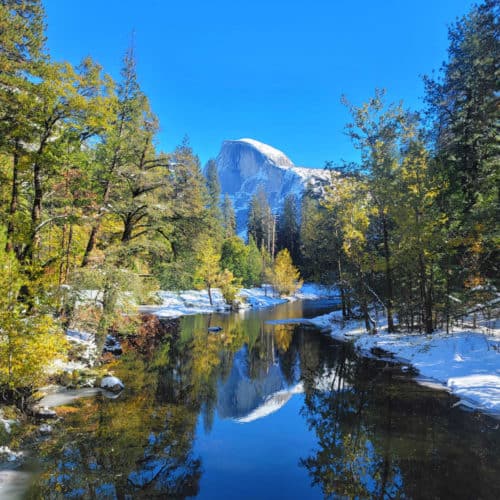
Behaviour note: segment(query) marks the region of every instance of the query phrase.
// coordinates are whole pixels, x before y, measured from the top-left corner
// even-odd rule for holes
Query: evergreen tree
[[[225,194],[223,199],[222,208],[222,218],[224,238],[230,238],[236,234],[236,218],[233,206],[231,199],[228,194]]]
[[[449,30],[448,60],[441,69],[440,77],[436,79],[426,78],[428,111],[434,122],[435,147],[441,181],[446,188],[438,201],[449,216],[447,238],[456,242],[454,266],[463,270],[461,282],[457,282],[458,291],[466,284],[470,289],[483,282],[485,278],[494,279],[498,276],[497,258],[498,254],[498,204],[499,196],[498,141],[500,121],[498,63],[500,58],[499,5],[496,0],[485,0],[456,22]]]
[[[298,261],[300,244],[299,239],[300,230],[299,229],[299,214],[297,200],[295,195],[289,194],[285,199],[281,215],[278,220],[277,239],[277,248],[282,249],[287,248],[289,251],[294,261]]]
[[[276,244],[276,218],[273,214],[269,205],[267,197],[264,189],[261,185],[251,200],[248,221],[248,236],[253,238],[259,248],[264,248],[273,258]]]
[[[144,99],[137,80],[136,63],[133,48],[129,47],[125,55],[121,72],[121,80],[118,86],[116,98],[115,116],[112,125],[105,135],[103,141],[98,150],[97,156],[99,161],[95,173],[96,190],[99,194],[100,201],[96,204],[96,209],[87,244],[82,261],[82,266],[86,266],[95,247],[102,220],[108,212],[108,208],[113,191],[118,183],[117,171],[126,165],[128,160],[132,154],[129,141],[133,141],[132,145],[137,143],[133,140],[138,118]]]
[[[262,282],[263,263],[262,259],[261,254],[254,240],[251,236],[248,243],[247,264],[247,273],[243,283],[245,287],[259,286]]]
[[[207,164],[205,169],[207,180],[207,185],[209,200],[209,207],[214,213],[214,214],[218,213],[220,204],[221,189],[217,169],[217,165],[214,159],[210,159]]]
[[[227,269],[232,272],[234,276],[241,279],[246,284],[248,280],[247,278],[248,272],[247,267],[248,247],[246,247],[244,242],[238,236],[234,236],[225,240],[222,245],[220,264],[222,269]]]

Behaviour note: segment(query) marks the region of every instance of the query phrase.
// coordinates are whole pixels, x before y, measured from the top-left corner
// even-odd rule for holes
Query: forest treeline
[[[471,312],[492,310],[497,299],[499,232],[500,42],[498,2],[486,0],[450,27],[448,58],[436,75],[425,78],[425,108],[420,112],[411,112],[401,103],[387,103],[384,91],[378,90],[368,102],[356,107],[344,97],[343,101],[350,111],[351,119],[345,129],[361,156],[359,164],[327,165],[334,168],[331,185],[321,198],[312,189],[304,196],[300,210],[298,201],[288,197],[277,222],[271,217],[264,217],[267,223],[253,234],[267,242],[272,227],[277,226],[278,248],[287,246],[306,279],[336,284],[341,294],[343,318],[364,317],[367,330],[374,332],[376,328],[373,305],[385,313],[388,330],[404,329],[431,333],[437,328],[449,328],[451,323]],[[259,203],[256,195],[250,213],[255,215]]]
[[[64,349],[62,330],[70,326],[97,332],[101,340],[109,329],[134,330],[137,325],[129,312],[134,304],[153,300],[155,289],[220,288],[228,303],[233,301],[239,287],[271,282],[279,294],[290,294],[301,283],[294,262],[304,278],[338,286],[345,318],[362,315],[370,332],[375,329],[371,308],[375,303],[385,310],[390,331],[400,327],[429,332],[467,310],[471,305],[487,301],[498,277],[498,142],[499,42],[497,1],[486,0],[449,29],[449,57],[437,76],[426,79],[426,109],[421,114],[407,111],[402,104],[386,104],[382,90],[359,108],[347,102],[353,119],[346,129],[363,158],[358,165],[334,165],[331,184],[321,196],[311,188],[301,201],[288,196],[280,214],[273,214],[262,191],[251,201],[247,243],[237,236],[234,212],[229,196],[221,197],[215,161],[209,161],[203,174],[199,160],[186,139],[172,152],[159,151],[155,140],[160,124],[138,82],[133,46],[126,51],[120,76],[116,82],[93,59],[85,58],[78,66],[51,60],[45,44],[43,7],[40,0],[0,0],[0,370],[0,387],[32,386],[48,360]]]
[[[131,314],[137,304],[154,301],[156,289],[208,288],[219,287],[230,304],[241,286],[259,285],[265,277],[272,280],[278,293],[289,293],[296,285],[293,280],[296,271],[286,250],[273,263],[263,256],[252,240],[247,244],[235,237],[235,214],[228,196],[220,204],[220,189],[210,161],[204,177],[199,160],[186,139],[172,152],[159,151],[155,141],[160,125],[138,80],[133,46],[126,51],[119,80],[114,81],[99,64],[86,57],[78,66],[51,60],[45,44],[43,7],[40,0],[1,0],[0,5],[0,285],[0,387],[14,388],[34,385],[49,360],[65,349],[62,330],[69,327],[97,333],[101,344],[110,329],[126,332],[136,330],[138,318]]]

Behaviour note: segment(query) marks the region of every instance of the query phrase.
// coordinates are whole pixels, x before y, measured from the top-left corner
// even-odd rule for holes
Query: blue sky
[[[350,117],[339,99],[343,93],[357,105],[369,98],[376,87],[386,88],[390,100],[402,100],[414,110],[422,107],[423,86],[421,76],[439,68],[447,53],[447,26],[470,9],[473,2],[468,0],[312,0],[306,1],[256,0],[249,2],[218,0],[44,0],[47,17],[48,46],[53,59],[76,63],[89,54],[114,77],[118,77],[122,58],[134,30],[139,80],[161,122],[158,146],[165,151],[172,150],[187,133],[195,151],[204,163],[217,154],[222,140],[250,137],[272,145],[283,151],[298,165],[322,167],[326,160],[353,160],[357,156],[342,129]]]

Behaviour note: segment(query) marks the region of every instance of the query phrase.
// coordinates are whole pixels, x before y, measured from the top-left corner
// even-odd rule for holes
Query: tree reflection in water
[[[293,451],[303,458],[288,473],[295,476],[301,466],[326,497],[363,498],[500,498],[498,477],[500,436],[491,421],[483,417],[474,418],[452,407],[449,396],[416,385],[396,367],[356,357],[349,345],[337,343],[316,330],[297,324],[268,324],[266,320],[290,316],[290,309],[275,309],[264,314],[197,316],[183,319],[178,333],[153,346],[136,344],[112,368],[125,383],[127,389],[117,400],[109,400],[103,397],[82,400],[59,410],[65,421],[56,427],[54,435],[37,445],[41,471],[27,496],[34,498],[183,498],[199,494],[203,470],[203,460],[193,452],[197,433],[210,434],[214,421],[227,419],[248,423],[260,418],[260,426],[266,425],[268,415],[275,413],[275,423],[288,412],[276,413],[293,397],[303,398],[301,415],[287,432],[315,436],[314,451],[307,455],[309,447]],[[245,426],[232,426],[224,439],[237,441]],[[219,334],[208,333],[207,327],[215,324],[224,327]],[[216,484],[224,470],[209,470]],[[302,315],[301,305],[296,305],[295,318]],[[220,491],[221,497],[231,497],[231,491]],[[209,436],[205,442],[212,447]]]
[[[475,419],[451,406],[449,395],[415,385],[397,367],[356,357],[348,345],[339,345],[329,354],[336,358],[333,377],[330,387],[322,388],[306,383],[304,405],[302,411],[309,427],[317,435],[317,447],[313,454],[300,460],[300,465],[306,468],[314,484],[321,487],[325,497],[358,498],[500,498],[500,487],[497,475],[500,459],[497,452],[500,439],[495,422],[479,414]],[[316,370],[323,371],[322,362]]]

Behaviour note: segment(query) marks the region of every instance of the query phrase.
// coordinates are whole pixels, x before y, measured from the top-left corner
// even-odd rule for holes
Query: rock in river
[[[101,380],[100,387],[103,389],[109,390],[109,391],[117,393],[124,389],[124,385],[120,379],[116,377],[112,376],[106,376]]]

